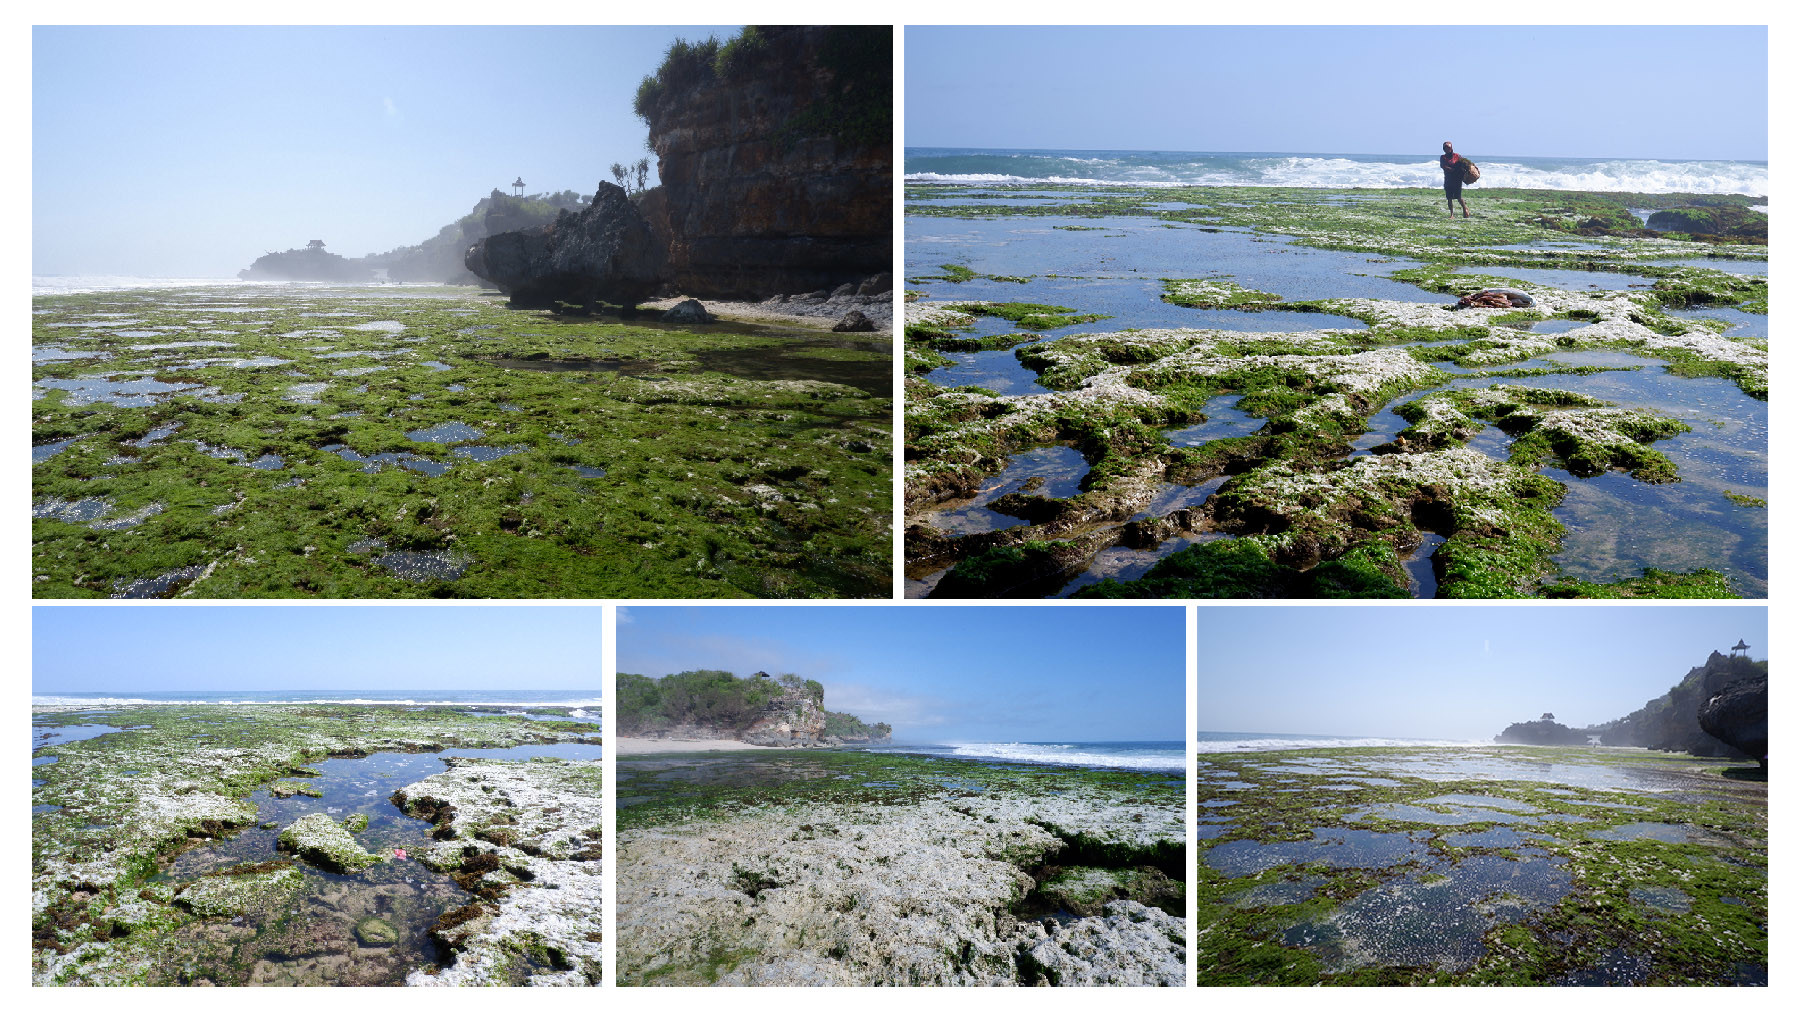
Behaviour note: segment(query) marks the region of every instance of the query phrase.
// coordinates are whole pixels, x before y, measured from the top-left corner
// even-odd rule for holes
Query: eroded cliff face
[[[871,126],[871,109],[891,109],[891,30],[886,27],[813,27],[765,27],[752,67],[722,78],[711,77],[666,89],[643,110],[661,176],[661,196],[644,210],[664,216],[652,226],[668,239],[668,278],[681,292],[702,298],[755,299],[854,285],[891,270],[891,134]]]
[[[826,713],[821,701],[814,698],[803,689],[789,689],[781,696],[769,702],[740,739],[750,744],[784,746],[802,746],[839,743],[838,739],[825,737]]]
[[[1713,651],[1704,665],[1691,669],[1676,686],[1631,714],[1611,724],[1589,728],[1588,732],[1600,734],[1607,745],[1627,745],[1682,752],[1702,756],[1763,759],[1763,755],[1751,755],[1703,729],[1699,717],[1700,711],[1711,700],[1739,682],[1761,680],[1766,688],[1767,663],[1751,661],[1746,657],[1726,655]]]

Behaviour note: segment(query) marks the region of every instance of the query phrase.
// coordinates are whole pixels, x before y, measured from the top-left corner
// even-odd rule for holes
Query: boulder
[[[832,329],[835,332],[873,332],[876,328],[872,320],[859,310],[851,310],[845,314]]]
[[[1529,294],[1513,289],[1486,289],[1460,298],[1455,308],[1529,308],[1535,306],[1535,301]]]
[[[316,812],[303,817],[282,830],[277,839],[277,849],[293,853],[324,870],[342,873],[350,873],[380,862],[381,858],[370,854],[357,844],[346,829],[325,814]]]
[[[1697,715],[1699,725],[1706,733],[1757,760],[1762,767],[1767,768],[1767,678],[1744,678],[1724,685],[1702,704]]]
[[[674,323],[706,323],[715,322],[717,318],[708,312],[702,303],[694,299],[688,299],[666,310],[662,317],[663,322]]]
[[[385,947],[394,945],[398,940],[398,932],[391,923],[378,917],[371,916],[362,918],[355,924],[354,931],[356,938],[362,945],[374,947]]]
[[[644,300],[661,283],[664,261],[663,249],[653,236],[650,225],[622,188],[602,181],[592,201],[578,213],[565,213],[549,225],[491,235],[469,247],[464,263],[470,272],[495,284],[518,307],[545,308],[562,301],[584,306],[604,302],[629,308]]]

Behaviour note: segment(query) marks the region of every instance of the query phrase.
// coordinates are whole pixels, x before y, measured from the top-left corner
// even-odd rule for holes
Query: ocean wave
[[[954,755],[975,758],[987,758],[1060,765],[1103,766],[1148,770],[1185,769],[1185,757],[1177,753],[1131,754],[1124,755],[1106,752],[1080,751],[1076,745],[1041,745],[1016,743],[966,743],[947,746]]]
[[[397,698],[329,698],[259,699],[207,698],[177,699],[148,699],[128,697],[78,697],[33,695],[31,702],[33,707],[73,706],[81,707],[135,705],[233,705],[244,706],[267,705],[397,705],[420,706],[500,706],[523,707],[560,706],[576,707],[601,706],[604,700],[595,696],[561,700],[457,700]]]
[[[995,154],[955,156],[957,171],[907,171],[907,183],[1082,185],[1147,187],[1214,186],[1341,188],[1440,187],[1443,178],[1434,157],[1399,160],[1307,155],[1281,156],[1201,156],[1177,160],[1166,156],[1080,158],[1069,156]],[[1510,161],[1477,159],[1485,185],[1540,189],[1660,193],[1740,193],[1765,196],[1768,192],[1768,167],[1735,161],[1669,162],[1643,159]],[[995,168],[1009,168],[1008,161],[1026,160],[1040,172],[969,171],[971,162],[992,162]],[[917,160],[928,164],[941,160],[928,157]]]
[[[1262,738],[1216,741],[1203,740],[1196,743],[1196,750],[1199,754],[1300,749],[1367,747],[1464,747],[1491,743],[1466,740],[1429,740],[1396,738],[1322,737],[1296,737]]]

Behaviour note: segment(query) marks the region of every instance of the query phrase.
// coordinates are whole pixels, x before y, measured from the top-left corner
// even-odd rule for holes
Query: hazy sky
[[[1671,687],[1715,650],[1725,652],[1742,638],[1755,659],[1767,658],[1767,609],[1754,606],[1553,606],[1317,607],[1201,607],[1198,618],[1197,726],[1199,730],[1487,740],[1515,721],[1532,720],[1547,711],[1571,727],[1620,718]]]
[[[656,676],[697,669],[798,674],[824,683],[826,708],[893,725],[896,742],[1183,740],[1185,736],[1185,637],[1183,611],[1177,607],[894,607],[636,607],[619,611],[618,671]]]
[[[360,256],[422,241],[469,210],[478,199],[522,176],[530,193],[571,189],[590,195],[613,163],[644,157],[646,129],[630,108],[639,80],[657,66],[672,39],[728,38],[734,27],[344,27],[39,27],[33,31],[33,273],[230,277],[263,253],[323,239],[332,253]]]
[[[597,607],[369,606],[33,607],[33,692],[40,695],[71,691],[118,692],[168,690],[277,689],[604,689],[601,614]]]
[[[1435,155],[1448,136],[1464,151],[1511,155],[1765,160],[1767,156],[1767,31],[1760,27],[1609,27],[939,27],[906,29],[906,135],[907,146]]]

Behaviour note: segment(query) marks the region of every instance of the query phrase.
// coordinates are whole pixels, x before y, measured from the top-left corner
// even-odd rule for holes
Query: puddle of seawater
[[[1433,558],[1437,549],[1448,540],[1445,536],[1430,532],[1423,532],[1421,545],[1401,563],[1408,574],[1409,592],[1414,599],[1431,599],[1436,597],[1438,583]]]
[[[1069,446],[1058,445],[1037,448],[1012,455],[1007,466],[1000,474],[984,479],[980,491],[971,499],[951,501],[917,517],[932,526],[957,536],[1005,529],[1025,525],[1027,521],[995,512],[986,505],[1013,491],[1050,498],[1067,498],[1079,493],[1081,480],[1088,474],[1089,465],[1079,451]]]
[[[413,582],[448,581],[458,579],[468,567],[470,560],[447,550],[429,552],[404,550],[392,552],[375,558],[374,563],[389,570],[397,577]]]
[[[32,449],[32,461],[34,465],[50,459],[80,440],[82,437],[78,436],[56,442],[34,445]]]
[[[1314,829],[1311,840],[1264,843],[1253,840],[1238,840],[1216,845],[1207,850],[1204,859],[1211,868],[1230,877],[1242,877],[1287,864],[1320,864],[1331,867],[1382,868],[1422,859],[1430,853],[1423,843],[1408,834],[1332,827]]]
[[[341,444],[329,444],[320,448],[353,463],[361,463],[364,473],[378,473],[384,465],[397,465],[428,476],[439,476],[451,469],[451,464],[434,460],[408,453],[386,452],[365,456]]]
[[[1587,834],[1590,838],[1613,841],[1648,840],[1658,842],[1680,844],[1729,845],[1729,841],[1719,835],[1706,830],[1684,824],[1642,822],[1621,825],[1593,831]]]
[[[466,442],[485,438],[485,432],[461,422],[449,421],[427,428],[407,432],[408,438],[416,441],[443,444]]]
[[[113,374],[62,379],[51,377],[42,378],[34,382],[34,399],[41,398],[45,392],[53,390],[67,391],[62,402],[70,407],[104,403],[120,407],[147,407],[161,403],[163,396],[183,391],[198,389],[200,384],[162,382],[146,376],[134,379],[117,380],[109,378]]]
[[[1243,413],[1235,408],[1242,395],[1220,395],[1207,400],[1202,409],[1206,417],[1205,421],[1194,425],[1165,431],[1165,436],[1174,447],[1200,447],[1214,440],[1252,435],[1266,425],[1266,420]]]
[[[241,968],[244,978],[217,983],[400,984],[416,966],[441,964],[442,954],[429,934],[438,917],[473,898],[446,876],[396,854],[396,848],[411,853],[429,844],[430,824],[401,813],[389,800],[396,789],[443,771],[443,757],[462,756],[521,761],[544,755],[573,760],[598,760],[601,749],[592,745],[549,745],[496,749],[454,749],[425,754],[379,753],[364,757],[326,759],[312,764],[322,775],[301,780],[323,796],[276,798],[265,788],[250,795],[260,824],[275,823],[275,829],[250,828],[181,853],[155,876],[187,886],[209,872],[288,857],[275,846],[281,829],[307,814],[324,813],[340,823],[354,815],[368,816],[368,827],[353,834],[360,847],[388,859],[356,874],[337,874],[296,861],[306,881],[290,900],[271,911],[240,915],[232,923],[251,930],[229,932],[226,944],[237,943],[230,964]],[[392,945],[361,944],[354,935],[356,923],[376,916],[393,928],[398,938]]]

